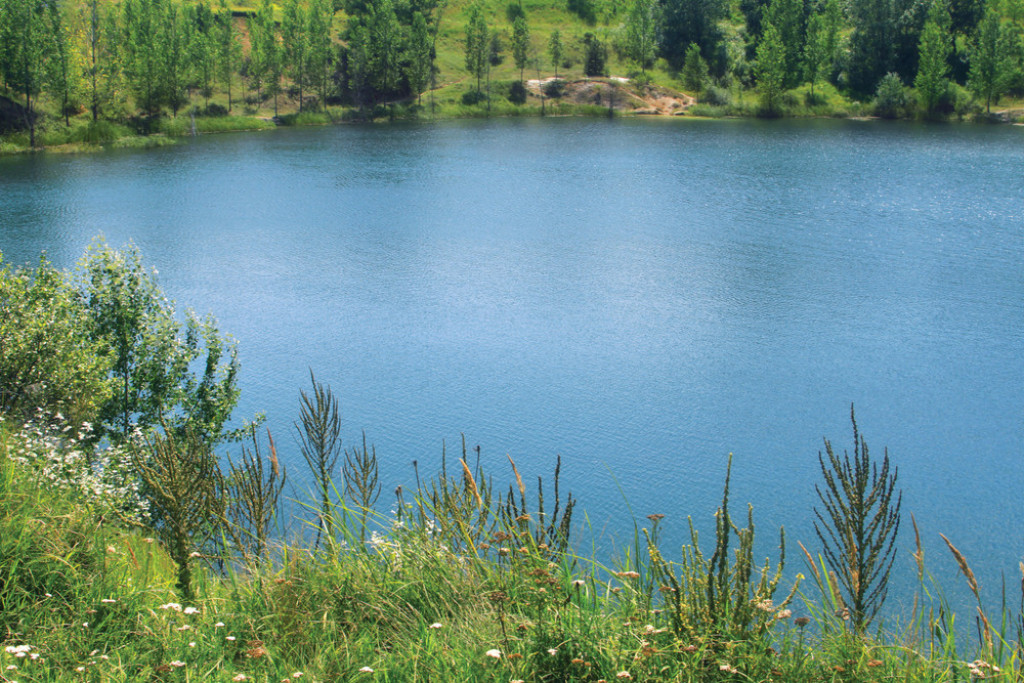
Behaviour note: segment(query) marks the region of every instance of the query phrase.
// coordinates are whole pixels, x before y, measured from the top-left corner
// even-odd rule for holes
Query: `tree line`
[[[555,73],[577,61],[587,76],[605,75],[610,48],[644,77],[658,64],[710,101],[727,88],[758,89],[765,110],[776,110],[784,92],[808,83],[812,100],[817,87],[827,82],[856,100],[876,99],[880,113],[898,115],[912,86],[919,110],[930,115],[952,107],[962,85],[987,109],[1004,93],[1024,94],[1024,0],[568,0],[565,9],[579,17],[565,25],[565,33],[586,26],[583,38],[567,39],[556,29],[534,39],[526,11],[519,0],[511,0],[502,17],[478,1],[452,13],[465,29],[458,38],[478,94],[491,67],[502,62],[502,38],[511,35],[511,53],[521,81],[527,64],[550,67]],[[257,104],[273,99],[275,115],[279,96],[286,91],[301,109],[333,102],[361,107],[421,95],[436,81],[439,27],[445,8],[435,0],[284,0],[280,6],[261,0],[254,10],[235,11],[223,0],[0,0],[0,83],[20,101],[33,146],[38,99],[44,95],[67,124],[70,117],[87,110],[93,120],[146,120],[165,111],[173,115],[200,100],[210,112],[213,93],[226,94],[229,113],[241,92]]]

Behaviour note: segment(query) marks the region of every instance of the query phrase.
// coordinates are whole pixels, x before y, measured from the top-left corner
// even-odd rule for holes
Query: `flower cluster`
[[[126,449],[92,444],[92,425],[84,421],[78,428],[68,424],[61,413],[51,414],[39,409],[34,419],[23,424],[21,429],[14,437],[10,451],[12,460],[27,468],[43,482],[74,494],[98,514],[112,513],[135,522],[146,522],[149,518],[149,505],[140,492],[140,483],[132,468],[129,454]]]

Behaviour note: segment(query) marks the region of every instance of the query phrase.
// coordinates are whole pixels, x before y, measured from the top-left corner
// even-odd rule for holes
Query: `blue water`
[[[685,540],[686,515],[709,534],[729,452],[734,454],[732,502],[753,504],[765,552],[773,550],[778,526],[813,550],[818,546],[811,523],[822,438],[851,450],[850,404],[873,454],[888,452],[899,473],[905,515],[899,571],[911,577],[909,512],[918,520],[930,569],[952,587],[962,582],[937,533],[945,533],[969,559],[993,602],[1004,572],[1012,587],[1024,549],[1024,129],[828,121],[798,122],[546,119],[339,127],[201,138],[169,149],[0,160],[0,248],[8,262],[33,261],[43,249],[56,264],[71,268],[94,235],[116,246],[134,240],[178,304],[213,314],[238,341],[243,365],[239,417],[264,411],[299,493],[306,486],[292,426],[311,369],[340,395],[347,446],[365,430],[382,463],[386,509],[395,486],[413,484],[412,461],[429,474],[440,458],[443,441],[456,452],[463,432],[500,483],[509,480],[508,453],[528,478],[552,472],[556,453],[563,457],[563,489],[574,492],[590,526],[578,536],[605,559],[632,540],[632,516],[665,513],[666,555]],[[889,599],[910,602],[902,583]],[[793,545],[790,568],[803,569]]]

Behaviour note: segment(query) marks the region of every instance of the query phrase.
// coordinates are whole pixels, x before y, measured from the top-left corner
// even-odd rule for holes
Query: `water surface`
[[[943,531],[968,556],[994,601],[1001,571],[1012,578],[1024,553],[1024,389],[1024,173],[1024,133],[1020,128],[937,126],[840,121],[792,122],[547,119],[329,128],[209,137],[171,148],[67,157],[0,159],[0,248],[9,262],[32,261],[45,249],[53,262],[70,268],[97,233],[116,246],[133,239],[177,302],[214,315],[239,342],[243,366],[240,416],[265,411],[295,482],[305,486],[291,427],[311,369],[341,397],[346,445],[356,444],[363,429],[383,464],[385,509],[397,484],[412,484],[412,460],[432,472],[445,442],[456,451],[462,432],[502,481],[508,474],[506,452],[531,476],[550,473],[557,453],[563,457],[563,487],[579,497],[601,555],[631,540],[633,514],[664,513],[669,548],[683,542],[686,515],[709,531],[729,453],[734,453],[733,503],[752,502],[767,552],[777,527],[814,548],[811,522],[822,437],[850,449],[850,403],[873,454],[887,451],[899,470],[904,509],[918,519],[932,571],[955,584],[955,566],[936,535]],[[910,573],[909,547],[898,562]]]

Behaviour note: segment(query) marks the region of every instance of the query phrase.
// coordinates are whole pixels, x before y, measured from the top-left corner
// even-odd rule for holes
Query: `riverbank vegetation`
[[[29,0],[0,0],[0,153],[54,146],[77,151],[137,136],[168,136],[349,120],[467,116],[622,113],[764,116],[797,115],[943,119],[1014,120],[1024,108],[1024,12],[1018,0],[810,0],[572,0],[555,2],[472,0],[253,0]]]
[[[661,542],[663,531],[689,511],[659,510],[633,522],[635,532],[623,551],[604,564],[579,552],[571,537],[580,529],[574,496],[558,487],[562,463],[534,485],[525,482],[511,457],[501,468],[483,463],[478,449],[441,454],[436,471],[414,465],[415,487],[382,492],[375,448],[366,441],[343,445],[338,397],[312,374],[295,424],[308,473],[296,474],[279,460],[273,436],[255,421],[232,428],[239,370],[233,345],[211,318],[177,312],[133,247],[117,250],[96,241],[73,273],[59,272],[43,260],[34,267],[0,268],[0,680],[9,681],[437,681],[927,681],[1020,680],[1024,658],[1024,586],[1011,579],[1001,596],[983,595],[967,559],[948,538],[939,543],[945,562],[956,563],[975,601],[974,613],[957,615],[924,565],[925,546],[910,516],[918,580],[911,614],[894,621],[883,609],[903,515],[897,466],[871,453],[853,415],[853,453],[823,445],[814,538],[793,546],[779,530],[776,558],[759,562],[753,509],[739,515],[730,494],[728,464],[713,537],[670,549]]]

